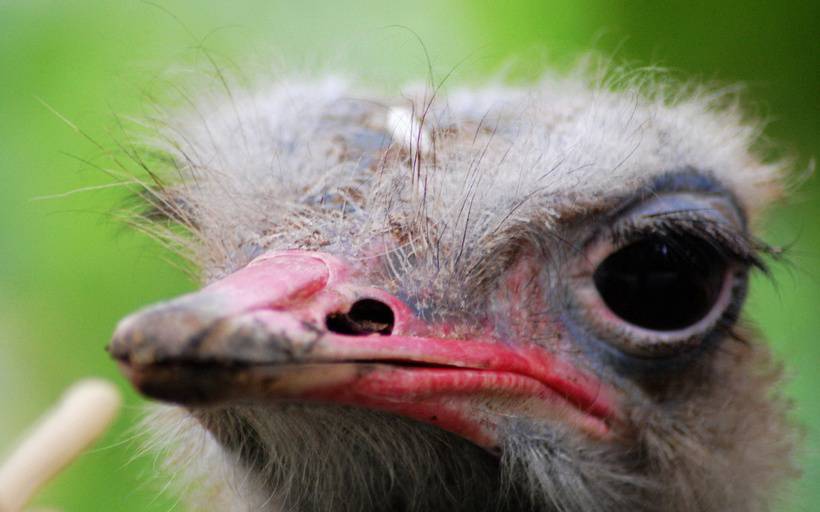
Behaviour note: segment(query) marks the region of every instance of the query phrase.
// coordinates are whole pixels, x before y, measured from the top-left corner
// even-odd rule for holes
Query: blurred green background
[[[123,196],[106,189],[47,200],[33,198],[106,183],[106,177],[82,160],[99,161],[100,151],[51,112],[44,102],[109,147],[113,142],[114,114],[140,113],[145,90],[162,88],[164,70],[181,64],[187,66],[203,60],[202,45],[224,62],[258,60],[270,55],[284,55],[296,63],[336,61],[374,81],[392,82],[425,75],[426,61],[415,35],[398,25],[409,27],[427,47],[439,76],[457,65],[462,77],[487,75],[514,56],[535,75],[549,63],[566,63],[590,49],[636,65],[660,64],[681,76],[745,84],[751,111],[767,120],[766,136],[794,157],[796,173],[807,169],[819,146],[820,48],[817,41],[820,5],[816,0],[793,2],[716,1],[710,2],[613,2],[605,0],[480,2],[459,1],[367,2],[237,0],[207,3],[195,0],[156,1],[158,5],[135,1],[0,1],[0,453],[7,452],[22,431],[76,378],[96,374],[116,380],[126,394],[128,406],[110,434],[47,489],[37,502],[62,506],[65,510],[164,511],[176,507],[173,497],[157,494],[163,483],[149,478],[155,462],[149,457],[138,458],[128,430],[140,413],[141,400],[127,389],[103,349],[117,319],[140,306],[191,289],[194,285],[163,259],[163,250],[116,223],[108,213]],[[774,266],[776,286],[760,278],[754,280],[748,315],[762,327],[789,369],[788,393],[797,401],[795,416],[809,428],[803,458],[805,477],[788,491],[781,511],[810,511],[820,503],[820,401],[817,397],[820,367],[820,186],[814,177],[766,223],[766,239],[773,244],[792,244],[788,264]]]

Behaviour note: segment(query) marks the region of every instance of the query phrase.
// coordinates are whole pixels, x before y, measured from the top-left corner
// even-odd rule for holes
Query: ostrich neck
[[[406,419],[377,412],[333,406],[282,404],[268,408],[234,408],[217,411],[193,412],[199,422],[209,430],[227,452],[234,456],[235,475],[242,480],[254,474],[255,492],[263,502],[253,510],[288,511],[434,511],[500,511],[527,510],[515,489],[503,483],[499,460],[485,451],[458,437],[433,427]],[[248,482],[233,482],[232,487]]]

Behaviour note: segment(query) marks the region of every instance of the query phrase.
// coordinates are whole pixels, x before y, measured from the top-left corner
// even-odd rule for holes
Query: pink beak
[[[149,397],[190,406],[242,403],[263,405],[281,401],[332,403],[376,409],[430,423],[460,435],[491,451],[498,448],[502,423],[511,416],[566,423],[594,437],[607,437],[615,414],[615,394],[594,377],[579,370],[543,348],[480,335],[466,339],[444,338],[448,326],[430,325],[418,318],[409,306],[384,291],[362,284],[350,264],[328,254],[293,251],[266,253],[242,269],[196,292],[137,312],[120,322],[109,348],[134,386]]]

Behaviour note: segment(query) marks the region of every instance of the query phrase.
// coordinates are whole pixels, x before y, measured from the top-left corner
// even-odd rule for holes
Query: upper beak
[[[607,436],[614,413],[614,394],[595,378],[538,346],[522,346],[486,335],[468,339],[450,339],[430,334],[445,331],[420,320],[410,308],[389,293],[359,283],[355,271],[344,261],[324,253],[289,251],[264,254],[242,269],[194,293],[140,310],[121,321],[108,348],[134,386],[150,397],[192,406],[237,403],[267,404],[283,400],[327,402],[378,409],[438,425],[492,450],[498,446],[499,426],[511,416],[567,422],[594,436]]]

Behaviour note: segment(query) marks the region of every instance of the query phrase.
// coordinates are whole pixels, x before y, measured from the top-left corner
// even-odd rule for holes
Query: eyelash
[[[616,246],[622,247],[649,236],[653,236],[673,246],[694,239],[709,244],[728,260],[733,261],[749,268],[756,268],[768,276],[770,267],[763,259],[765,255],[776,259],[782,256],[784,250],[769,245],[761,240],[743,233],[723,222],[694,215],[690,212],[672,212],[645,216],[635,220],[623,221],[617,224],[609,233],[611,242]]]

